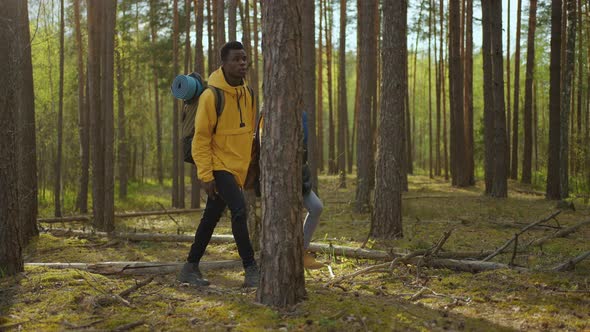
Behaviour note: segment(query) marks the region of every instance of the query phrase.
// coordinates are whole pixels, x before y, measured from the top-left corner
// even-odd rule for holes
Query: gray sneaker
[[[258,265],[254,264],[245,268],[245,275],[243,287],[258,287],[259,283],[259,270]]]
[[[203,278],[198,266],[198,263],[194,263],[186,262],[183,266],[180,272],[177,276],[177,280],[183,283],[188,283],[192,285],[201,286],[206,286],[211,285],[209,281]]]

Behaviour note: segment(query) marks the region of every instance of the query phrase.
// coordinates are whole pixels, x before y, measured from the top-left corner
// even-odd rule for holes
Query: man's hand
[[[207,182],[203,182],[203,187],[209,198],[210,197],[211,199],[215,199],[217,194],[216,185],[215,180],[214,180]]]

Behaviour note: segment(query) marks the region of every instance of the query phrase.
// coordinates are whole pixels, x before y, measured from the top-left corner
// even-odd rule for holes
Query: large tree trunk
[[[18,107],[17,123],[18,129],[18,141],[17,145],[18,169],[22,175],[18,177],[19,211],[19,226],[21,233],[23,246],[27,244],[31,238],[38,235],[38,230],[36,221],[38,208],[37,203],[38,198],[37,169],[35,110],[32,61],[27,1],[18,1],[19,27],[18,33],[21,43],[18,56],[20,66],[18,77],[20,81]]]
[[[312,175],[313,190],[317,193],[318,181],[318,174],[317,170],[318,158],[317,154],[318,148],[318,138],[316,128],[316,80],[315,69],[316,65],[315,44],[315,6],[313,1],[304,1],[302,5],[302,57],[306,60],[302,62],[302,76],[306,78],[307,83],[303,85],[303,110],[307,112],[308,130],[308,159]]]
[[[89,54],[88,58],[89,78],[89,101],[93,139],[92,159],[93,169],[93,209],[95,228],[109,232],[114,230],[114,162],[113,141],[114,137],[113,104],[114,29],[115,25],[116,1],[88,0]]]
[[[2,92],[0,96],[0,122],[4,128],[0,132],[0,191],[0,269],[3,275],[12,275],[23,271],[22,246],[22,238],[19,228],[19,205],[18,178],[23,174],[19,172],[18,163],[17,137],[19,101],[19,89],[21,84],[19,65],[22,50],[29,47],[29,38],[24,38],[21,33],[23,29],[18,25],[26,23],[21,22],[21,18],[28,15],[26,11],[22,14],[23,6],[19,5],[20,0],[0,1],[0,45],[6,46],[5,51],[0,52],[0,88]],[[31,100],[34,96],[28,96]]]
[[[340,0],[340,25],[339,48],[338,87],[338,140],[337,169],[339,173],[339,188],[346,188],[346,147],[347,111],[346,74],[346,49],[345,45],[346,41],[346,26],[347,22],[346,5],[346,0]]]
[[[563,74],[561,96],[561,105],[560,122],[561,126],[560,133],[560,181],[560,198],[563,199],[569,197],[569,155],[569,137],[568,132],[570,120],[571,95],[573,79],[575,55],[576,14],[576,7],[575,0],[566,0],[567,23],[566,58],[564,60],[565,66]]]
[[[365,212],[369,210],[370,197],[371,169],[373,154],[373,135],[371,131],[371,113],[373,96],[369,88],[370,84],[368,83],[374,75],[371,74],[373,70],[370,57],[375,56],[372,51],[374,47],[373,43],[374,39],[374,30],[371,22],[374,18],[375,8],[377,4],[375,0],[358,0],[358,7],[359,11],[358,22],[359,43],[358,47],[359,67],[359,78],[360,82],[367,82],[367,84],[361,84],[359,92],[359,107],[357,123],[357,185],[354,208],[356,212]]]
[[[85,74],[84,61],[84,50],[82,42],[82,33],[80,23],[80,0],[74,0],[75,39],[76,40],[77,56],[78,86],[78,128],[80,140],[80,150],[79,155],[81,167],[79,182],[79,189],[76,204],[77,209],[82,213],[88,213],[88,195],[89,173],[90,158],[89,153],[89,129],[90,131],[88,107],[85,94],[85,87],[88,86]]]
[[[533,146],[533,133],[532,129],[533,121],[532,111],[533,95],[534,66],[535,56],[535,38],[536,22],[537,0],[531,0],[529,8],[529,20],[528,25],[529,27],[527,41],[527,52],[525,90],[524,117],[523,121],[524,131],[524,149],[523,153],[522,180],[523,183],[531,183],[532,158]]]
[[[451,114],[451,165],[452,185],[461,187],[469,185],[469,176],[467,168],[465,145],[465,136],[463,108],[463,68],[461,60],[460,35],[460,25],[461,21],[460,8],[460,0],[451,0],[449,4],[449,36],[450,40],[449,45],[449,71]]]
[[[551,49],[550,74],[549,129],[549,149],[546,191],[546,197],[549,199],[560,199],[560,118],[561,96],[561,31],[562,9],[562,0],[552,0],[551,5]]]
[[[381,108],[379,119],[378,149],[376,167],[376,182],[374,200],[374,209],[371,225],[371,237],[391,239],[403,237],[401,210],[402,199],[401,201],[402,184],[401,179],[403,168],[401,163],[403,159],[404,149],[403,145],[389,143],[403,140],[404,132],[405,91],[407,90],[407,78],[404,74],[407,55],[407,4],[402,1],[385,2],[383,8],[383,41],[382,54],[383,68],[382,91],[390,91],[382,95]]]
[[[303,238],[301,206],[302,202],[301,191],[302,158],[300,145],[284,145],[284,141],[295,142],[302,142],[302,92],[303,78],[301,74],[302,61],[301,52],[301,1],[276,0],[265,3],[262,11],[264,72],[265,82],[264,89],[265,111],[265,118],[266,138],[261,150],[262,164],[262,207],[263,213],[260,285],[257,291],[257,301],[267,305],[283,308],[291,306],[303,300],[306,295],[302,257],[303,253]]]
[[[500,0],[490,0],[491,4],[490,13],[491,11],[491,36],[493,81],[492,91],[494,103],[493,102],[494,122],[494,146],[493,150],[494,156],[494,178],[492,183],[491,196],[500,198],[507,196],[507,164],[506,157],[507,141],[505,121],[505,106],[503,76],[502,28],[502,4]]]
[[[520,80],[520,46],[521,24],[522,0],[517,0],[517,15],[516,38],[515,67],[514,90],[514,102],[512,128],[512,147],[511,151],[512,155],[510,159],[511,163],[510,171],[510,179],[517,179],[518,169],[518,146],[519,124]]]
[[[65,19],[64,0],[60,0],[60,28],[59,39],[60,43],[59,60],[59,89],[57,123],[57,149],[54,172],[55,179],[54,184],[54,214],[57,218],[62,216],[61,198],[62,180],[61,176],[62,171],[61,171],[63,148],[63,108],[64,62],[64,49]]]
[[[181,206],[179,194],[180,193],[179,174],[179,170],[182,163],[180,159],[179,124],[179,103],[174,97],[172,101],[173,105],[172,138],[172,156],[173,160],[172,167],[172,175],[173,179],[172,184],[172,206],[177,208]],[[178,40],[179,38],[178,33],[179,29],[178,0],[174,0],[173,5],[173,29],[172,33],[173,55],[173,76],[179,74],[178,53]]]

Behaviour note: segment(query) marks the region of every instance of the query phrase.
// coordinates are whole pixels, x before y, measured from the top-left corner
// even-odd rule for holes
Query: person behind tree
[[[319,223],[320,217],[323,210],[323,204],[316,194],[312,189],[312,180],[310,168],[307,161],[308,157],[307,140],[308,136],[307,115],[305,111],[302,116],[304,134],[303,141],[304,150],[302,172],[302,182],[303,202],[305,207],[308,212],[304,222],[304,255],[303,259],[304,267],[310,269],[317,269],[323,267],[324,264],[317,262],[313,256],[308,251],[312,236]]]
[[[246,205],[242,190],[251,157],[252,142],[256,114],[254,97],[245,80],[248,67],[246,53],[242,44],[235,40],[224,45],[220,52],[222,64],[220,68],[213,72],[208,79],[208,84],[222,90],[224,105],[220,116],[216,112],[216,96],[212,89],[206,89],[199,98],[195,124],[195,132],[192,144],[192,153],[202,185],[208,196],[205,208],[186,262],[177,277],[180,282],[201,286],[206,286],[210,284],[203,276],[199,269],[199,263],[212,236],[215,227],[226,207],[230,209],[232,231],[245,272],[244,287],[257,287],[259,280],[259,271],[255,258],[248,231]]]

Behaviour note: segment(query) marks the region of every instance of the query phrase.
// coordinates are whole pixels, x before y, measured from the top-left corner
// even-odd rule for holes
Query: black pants
[[[213,171],[218,194],[214,199],[208,197],[204,213],[196,232],[194,242],[192,245],[187,261],[193,263],[199,263],[212,236],[214,229],[227,205],[231,212],[231,218],[232,232],[237,245],[239,254],[245,267],[255,264],[254,253],[249,237],[247,222],[247,214],[244,196],[233,175],[226,171]]]

